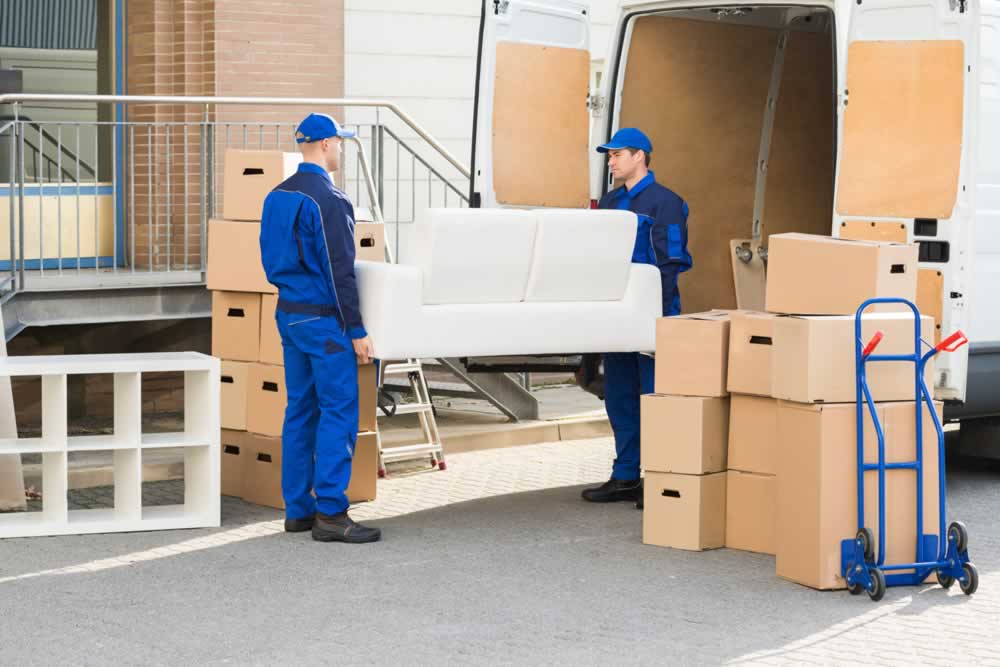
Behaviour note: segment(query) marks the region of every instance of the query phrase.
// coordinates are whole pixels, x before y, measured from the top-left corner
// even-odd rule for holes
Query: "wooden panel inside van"
[[[963,124],[964,49],[962,41],[921,41],[873,42],[855,41],[848,46],[848,104],[844,111],[843,147],[837,206],[839,214],[855,216],[947,219],[951,217],[957,196]]]
[[[830,235],[832,225],[835,169],[835,95],[833,79],[833,38],[829,33],[793,31],[789,36],[778,94],[768,162],[761,235],[766,246],[769,235],[790,232]]]
[[[756,167],[768,91],[778,34],[775,30],[700,21],[653,16],[637,19],[628,53],[620,113],[619,127],[638,127],[648,134],[653,144],[652,166],[658,182],[675,191],[690,204],[689,249],[694,259],[694,268],[681,276],[680,285],[684,312],[736,307],[729,240],[750,237],[756,182]]]

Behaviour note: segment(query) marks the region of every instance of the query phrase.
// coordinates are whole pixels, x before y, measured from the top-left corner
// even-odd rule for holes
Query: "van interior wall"
[[[680,278],[684,312],[736,307],[729,239],[749,239],[752,233],[758,160],[767,99],[780,31],[776,29],[658,16],[637,19],[629,48],[623,85],[619,127],[641,127],[651,138],[654,148],[651,166],[659,182],[675,191],[690,204],[689,247],[695,266]],[[832,216],[834,130],[831,41],[828,34],[796,32],[789,39],[772,135],[772,153],[765,192],[764,234],[793,230],[829,234]]]

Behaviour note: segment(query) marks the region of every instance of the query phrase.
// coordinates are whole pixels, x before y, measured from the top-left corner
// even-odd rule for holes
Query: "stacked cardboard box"
[[[704,313],[660,319],[657,325],[655,393],[641,397],[641,429],[642,463],[645,473],[643,531],[643,543],[693,550],[723,547],[725,536],[726,478],[726,454],[729,425],[729,402],[726,384],[730,312],[726,311]]]
[[[261,211],[267,193],[296,170],[301,155],[276,151],[248,151],[228,149],[225,154],[223,217],[209,222],[208,287],[212,292],[212,354],[222,359],[221,390],[222,454],[222,494],[240,497],[257,504],[283,508],[281,489],[281,432],[287,398],[281,342],[275,319],[277,291],[266,279],[262,268],[259,240]],[[375,499],[378,443],[375,407],[376,377],[374,366],[359,367],[359,432],[348,495],[352,502]],[[384,253],[384,238],[381,225],[357,225],[355,235],[358,258],[381,261]]]
[[[730,454],[739,460],[743,452],[753,451],[757,433],[767,432],[773,445],[756,464],[775,476],[761,511],[773,518],[769,525],[757,525],[754,532],[771,536],[768,547],[775,555],[778,576],[819,589],[842,588],[847,584],[840,576],[840,543],[857,532],[857,475],[855,345],[855,313],[861,302],[874,297],[900,297],[916,301],[917,249],[914,245],[850,241],[788,233],[770,238],[766,308],[772,315],[761,315],[752,326],[760,327],[768,317],[771,329],[770,399],[741,399],[734,402],[734,416],[741,423]],[[914,366],[906,363],[874,363],[867,366],[868,382],[884,432],[887,461],[892,462],[916,458]],[[913,471],[893,470],[887,476],[886,500],[887,562],[912,561],[915,557],[916,529],[916,480]],[[862,321],[861,338],[865,342],[880,330],[884,335],[878,354],[912,354],[916,335],[911,310],[885,304],[871,309]],[[924,532],[934,532],[937,519],[937,441],[928,410],[924,406]],[[865,514],[867,526],[877,530],[877,477],[868,473],[865,480]],[[877,442],[872,422],[865,412],[865,461],[874,461]],[[752,345],[748,336],[767,336],[749,327],[733,345],[730,358],[737,358]],[[731,524],[734,547],[755,548],[751,540]],[[919,328],[923,340],[933,340],[933,321],[922,316]],[[739,372],[731,371],[731,387],[748,388]],[[729,517],[738,516],[742,501],[735,496]],[[744,527],[761,523],[758,517],[743,517]],[[754,434],[744,434],[747,425],[757,424]],[[926,369],[928,386],[933,386],[930,368]],[[763,383],[750,389],[763,391]]]
[[[873,297],[900,297],[916,302],[917,248],[913,245],[849,241],[797,234],[770,237],[766,312],[715,312],[660,319],[657,334],[656,394],[642,397],[642,459],[646,475],[644,543],[697,549],[723,545],[733,548],[775,555],[778,576],[820,589],[845,587],[840,571],[840,541],[854,537],[857,529],[857,447],[856,438],[855,313],[861,302]],[[914,460],[917,447],[913,364],[872,362],[867,368],[868,383],[884,431],[887,462]],[[915,473],[899,469],[886,473],[886,563],[914,560],[917,529]],[[914,351],[915,327],[911,310],[891,304],[870,309],[862,320],[861,340],[870,340],[877,330],[884,334],[878,354],[909,354]],[[937,532],[937,437],[928,408],[921,405],[924,499],[923,532]],[[877,477],[869,473],[865,480],[866,525],[877,530]],[[865,460],[874,461],[877,443],[870,417],[866,413]],[[935,323],[924,315],[919,324],[920,337],[931,341]],[[932,369],[928,366],[925,381],[932,387]]]

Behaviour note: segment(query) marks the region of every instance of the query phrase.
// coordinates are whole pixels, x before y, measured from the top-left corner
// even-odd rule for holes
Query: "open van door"
[[[482,10],[473,132],[471,206],[485,208],[503,206],[584,208],[589,205],[589,112],[587,106],[590,72],[588,4],[566,0],[482,0]]]
[[[977,64],[975,32],[979,4],[974,0],[860,0],[851,4],[850,19],[838,75],[839,134],[834,224],[834,236],[919,243],[918,308],[936,319],[936,339],[967,326],[969,307],[969,241],[974,220],[974,150],[977,73],[971,65]],[[968,355],[966,346],[956,353],[939,355],[935,363],[935,396],[940,399],[965,400]]]

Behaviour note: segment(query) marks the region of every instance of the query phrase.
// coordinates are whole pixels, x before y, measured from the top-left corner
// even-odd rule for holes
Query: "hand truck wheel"
[[[967,562],[962,565],[964,576],[964,580],[959,580],[961,591],[967,595],[973,595],[978,588],[979,578],[978,571],[974,564]]]
[[[956,549],[959,554],[967,553],[968,544],[968,532],[966,527],[962,521],[953,521],[948,528],[948,540],[956,542]]]
[[[868,571],[872,580],[873,588],[867,591],[872,601],[877,602],[881,600],[884,596],[886,591],[886,581],[883,572],[879,569],[871,566]]]
[[[866,590],[862,583],[855,583],[848,586],[848,590],[851,595],[859,595]]]
[[[944,574],[942,571],[938,570],[936,576],[938,582],[944,589],[948,589],[955,583],[955,579],[952,575]]]
[[[865,563],[868,563],[874,561],[874,545],[875,541],[873,533],[869,528],[863,527],[857,532],[856,539],[860,541],[862,545]]]

